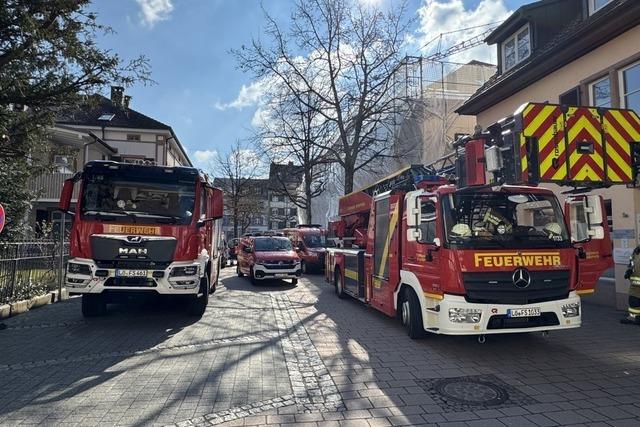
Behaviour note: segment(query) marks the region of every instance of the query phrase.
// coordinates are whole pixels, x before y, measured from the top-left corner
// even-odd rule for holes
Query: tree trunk
[[[352,192],[353,191],[354,181],[354,165],[353,165],[349,162],[345,164],[344,171],[344,194],[348,194]]]

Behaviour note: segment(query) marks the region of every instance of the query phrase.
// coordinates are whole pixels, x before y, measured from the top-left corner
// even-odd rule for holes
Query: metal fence
[[[0,242],[0,304],[26,299],[37,296],[58,288],[59,280],[64,276],[64,267],[68,258],[69,250],[68,241],[63,244],[55,240],[33,240],[31,241],[7,242]],[[61,270],[61,256],[63,268]]]

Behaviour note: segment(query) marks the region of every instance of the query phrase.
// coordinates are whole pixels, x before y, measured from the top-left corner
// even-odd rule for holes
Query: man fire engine
[[[218,250],[220,246],[222,207],[222,191],[211,186],[207,177],[194,168],[178,167],[146,166],[106,161],[93,161],[86,164],[83,171],[64,183],[60,203],[60,209],[74,215],[70,238],[70,259],[67,266],[66,285],[70,292],[82,295],[82,311],[85,316],[104,315],[107,303],[134,295],[148,293],[189,298],[189,313],[201,317],[206,308],[209,293],[214,292],[219,272]],[[75,210],[69,211],[75,183],[82,181]]]
[[[489,127],[486,132],[462,138],[454,143],[455,152],[429,165],[408,167],[366,188],[342,197],[339,202],[339,220],[330,224],[330,234],[339,236],[339,248],[328,248],[325,278],[334,284],[338,296],[353,296],[390,316],[399,316],[411,337],[416,339],[425,332],[456,335],[497,333],[543,331],[580,327],[581,321],[581,295],[593,293],[600,274],[612,265],[612,247],[601,197],[583,194],[590,189],[634,182],[635,147],[630,143],[640,140],[640,120],[634,111],[526,103],[511,117]],[[538,183],[551,183],[573,187],[563,209],[551,190],[539,187]]]

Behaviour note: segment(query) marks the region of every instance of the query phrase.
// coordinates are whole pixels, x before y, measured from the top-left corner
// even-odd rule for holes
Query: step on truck
[[[64,183],[59,208],[73,217],[70,239],[70,258],[67,265],[65,284],[70,293],[82,295],[82,313],[86,316],[104,315],[108,303],[146,294],[180,297],[189,300],[188,309],[191,315],[202,316],[207,306],[209,294],[215,290],[219,273],[219,254],[223,205],[222,190],[212,187],[208,177],[195,168],[150,166],[104,161],[93,161],[86,164],[83,170]],[[79,188],[75,208],[70,208],[76,184]]]
[[[602,198],[588,191],[615,185],[635,185],[639,158],[636,142],[640,141],[640,118],[631,110],[591,108],[529,103],[523,106],[513,115],[472,136],[462,137],[453,143],[453,152],[431,164],[410,166],[368,187],[344,196],[339,201],[339,218],[329,224],[329,234],[337,237],[337,247],[327,249],[325,275],[339,297],[351,296],[390,316],[397,316],[405,326],[410,337],[417,338],[426,333],[457,335],[479,335],[482,341],[485,334],[542,331],[575,328],[581,325],[581,296],[593,293],[601,272],[613,266],[611,240]],[[552,190],[538,184],[565,190],[566,200],[563,208]]]

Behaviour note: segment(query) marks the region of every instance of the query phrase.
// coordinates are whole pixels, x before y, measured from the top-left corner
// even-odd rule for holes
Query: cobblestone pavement
[[[381,426],[388,425],[437,425],[460,426],[503,425],[526,426],[583,425],[640,426],[640,327],[618,324],[621,312],[585,304],[582,329],[554,333],[546,339],[539,334],[489,336],[483,345],[472,337],[429,336],[421,341],[410,341],[397,320],[391,319],[352,300],[338,300],[320,276],[308,276],[297,287],[276,283],[252,287],[247,280],[234,277],[229,267],[202,320],[193,323],[174,306],[114,307],[105,318],[83,320],[78,299],[45,307],[5,321],[7,328],[0,331],[0,425],[52,424],[77,425],[255,425],[276,424]]]

